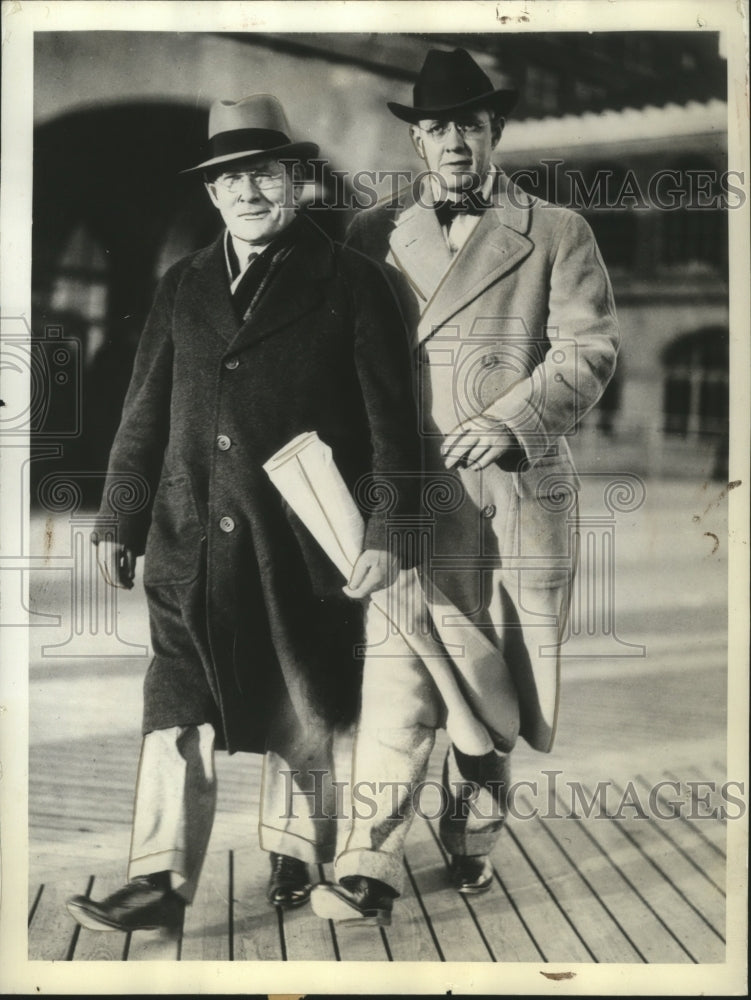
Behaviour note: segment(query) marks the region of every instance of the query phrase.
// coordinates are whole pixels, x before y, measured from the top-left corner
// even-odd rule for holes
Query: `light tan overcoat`
[[[581,215],[528,196],[501,172],[496,175],[491,207],[483,215],[463,248],[453,258],[431,205],[430,185],[425,183],[419,196],[404,196],[360,214],[352,224],[349,245],[401,272],[392,274],[413,317],[412,330],[427,474],[426,507],[432,518],[426,570],[463,613],[495,635],[519,689],[522,734],[537,750],[551,750],[558,711],[559,641],[565,625],[576,558],[578,480],[566,438],[601,395],[615,368],[619,337],[611,286],[591,229]],[[525,461],[502,459],[481,472],[463,468],[447,473],[439,451],[442,438],[461,422],[477,414],[511,429],[524,449]]]

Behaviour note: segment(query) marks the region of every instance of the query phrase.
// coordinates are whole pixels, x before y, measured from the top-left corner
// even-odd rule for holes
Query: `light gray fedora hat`
[[[269,94],[253,94],[237,102],[218,100],[212,104],[209,115],[207,160],[180,172],[188,173],[228,164],[234,161],[271,156],[278,159],[305,159],[319,155],[319,147],[313,142],[293,142],[290,137],[291,131],[284,110],[278,99]]]

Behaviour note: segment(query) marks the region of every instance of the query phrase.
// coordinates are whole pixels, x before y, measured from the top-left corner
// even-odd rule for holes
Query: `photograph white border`
[[[2,319],[30,316],[32,131],[33,127],[33,31],[144,30],[150,31],[395,32],[678,30],[723,31],[729,70],[728,166],[743,173],[746,205],[730,214],[731,388],[730,478],[742,484],[729,493],[730,635],[728,690],[729,776],[748,787],[748,623],[750,358],[749,353],[749,146],[747,76],[748,6],[733,0],[653,2],[649,0],[527,2],[346,2],[164,2],[11,0],[3,4],[2,185],[0,210]],[[597,995],[743,995],[746,991],[747,945],[747,818],[728,824],[727,961],[723,964],[694,966],[610,964],[468,963],[133,963],[51,963],[26,961],[28,722],[28,641],[24,629],[2,627],[9,609],[0,610],[0,645],[3,667],[0,677],[0,875],[2,882],[0,921],[0,990],[6,994],[189,993],[407,993]],[[2,530],[11,530],[25,518],[18,478],[28,455],[25,448],[3,445],[0,452]],[[551,981],[541,973],[573,972],[571,979]]]

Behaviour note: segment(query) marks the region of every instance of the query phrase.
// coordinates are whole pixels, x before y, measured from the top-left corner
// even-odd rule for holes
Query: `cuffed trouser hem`
[[[439,833],[441,842],[447,852],[456,856],[476,856],[489,854],[495,845],[503,827],[505,820],[500,820],[492,827],[476,833],[453,831],[440,829]]]
[[[397,855],[386,852],[363,849],[356,849],[343,852],[336,860],[334,872],[336,879],[340,881],[343,877],[355,875],[376,879],[388,885],[398,894],[402,893],[404,880],[404,869],[401,853]]]
[[[277,853],[292,857],[309,864],[325,864],[333,861],[335,856],[335,843],[318,844],[287,831],[262,824],[259,827],[260,846],[264,851]]]
[[[168,850],[147,855],[143,857],[130,859],[127,872],[128,882],[138,877],[153,875],[160,872],[169,872],[172,889],[176,892],[188,903],[192,903],[197,885],[197,879],[187,879],[184,873],[186,866],[185,852],[178,850]]]
[[[189,902],[193,899],[202,867],[213,823],[216,799],[216,780],[214,770],[214,729],[210,723],[198,725],[177,726],[150,732],[143,739],[137,779],[128,873],[129,878],[170,871],[171,887]]]

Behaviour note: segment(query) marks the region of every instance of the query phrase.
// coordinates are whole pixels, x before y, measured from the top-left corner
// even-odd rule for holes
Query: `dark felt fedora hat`
[[[414,124],[422,119],[442,117],[483,107],[502,115],[508,113],[518,100],[518,91],[510,86],[495,88],[490,79],[465,49],[459,48],[452,51],[429,50],[413,88],[413,108],[394,102],[388,102],[387,106],[392,113],[404,121]]]
[[[272,156],[278,159],[304,159],[318,155],[319,147],[313,142],[292,142],[288,123],[281,103],[270,94],[254,94],[237,102],[218,100],[211,106],[209,117],[207,159],[181,173],[217,168],[235,161]]]

